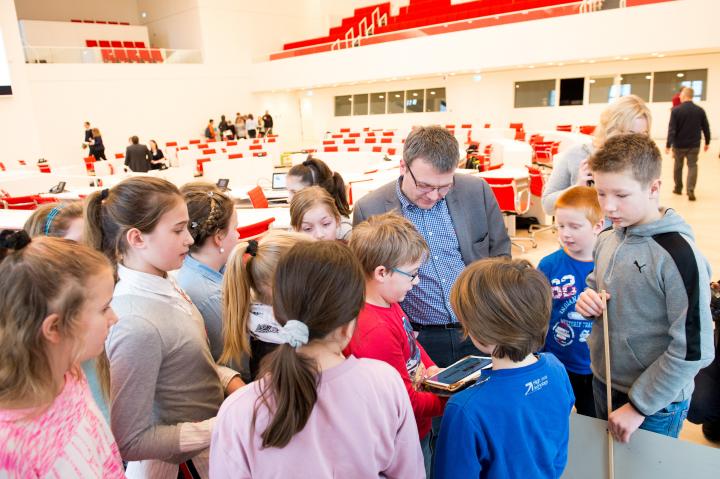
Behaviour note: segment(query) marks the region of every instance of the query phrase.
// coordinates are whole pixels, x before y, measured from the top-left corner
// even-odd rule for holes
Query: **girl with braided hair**
[[[215,184],[196,182],[182,186],[181,192],[188,208],[189,220],[189,229],[194,241],[189,253],[185,258],[177,276],[178,284],[190,297],[202,315],[208,335],[212,357],[216,362],[220,357],[223,345],[222,332],[222,316],[221,312],[222,296],[221,288],[227,260],[238,240],[237,221],[233,201],[220,191]]]

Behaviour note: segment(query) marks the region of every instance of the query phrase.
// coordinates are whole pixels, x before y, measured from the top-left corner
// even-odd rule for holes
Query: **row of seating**
[[[101,56],[103,63],[162,63],[165,61],[162,50],[153,48],[149,49],[145,48],[135,49],[111,48],[101,48]]]
[[[100,40],[86,39],[85,42],[87,47],[92,48],[96,47],[107,48],[146,48],[145,42],[141,41],[130,41],[108,40]]]
[[[58,200],[54,198],[48,198],[37,195],[30,195],[26,196],[4,196],[0,197],[0,209],[27,210],[36,210],[39,205],[47,203],[56,203]]]
[[[407,6],[400,7],[398,15],[394,16],[390,15],[390,2],[373,5],[355,10],[353,16],[343,19],[341,25],[330,29],[328,36],[321,37],[285,44],[283,49],[288,50],[333,42],[337,40],[345,40],[347,32],[351,30],[358,32],[352,36],[361,36],[360,23],[364,20],[366,24],[372,20],[372,12],[379,9],[381,16],[386,14],[387,21],[380,25],[375,26],[373,35],[475,18],[496,15],[567,4],[568,0],[498,0],[490,2],[483,0],[478,0],[454,4],[449,0],[411,0]]]
[[[84,19],[86,20],[76,19],[69,20],[73,23],[83,23],[98,24],[119,25],[128,26],[131,24],[128,22],[111,21],[99,20],[92,20]]]

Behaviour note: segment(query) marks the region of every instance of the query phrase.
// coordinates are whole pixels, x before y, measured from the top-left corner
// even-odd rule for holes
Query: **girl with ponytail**
[[[224,324],[223,328],[224,348],[219,363],[226,364],[241,364],[244,358],[249,357],[250,380],[254,380],[258,374],[262,359],[279,345],[287,342],[288,338],[274,317],[272,307],[272,282],[278,262],[283,255],[299,242],[311,240],[307,236],[299,233],[271,230],[260,241],[252,240],[238,244],[233,250],[227,263],[223,284],[223,310]]]
[[[294,195],[301,190],[311,186],[318,186],[326,190],[334,200],[336,208],[340,214],[340,221],[336,239],[348,240],[352,227],[352,222],[350,218],[351,211],[347,197],[346,187],[342,176],[337,172],[333,172],[323,161],[310,157],[301,164],[295,165],[288,171],[287,178],[288,199],[290,203]]]
[[[179,473],[208,478],[208,448],[216,414],[225,395],[243,384],[235,371],[216,365],[211,355],[202,316],[185,292],[166,273],[180,268],[193,242],[189,227],[188,208],[177,187],[165,180],[152,177],[132,177],[111,188],[91,194],[86,201],[84,240],[101,251],[116,264],[118,281],[113,295],[112,306],[120,320],[110,331],[105,345],[110,366],[111,390],[111,426],[124,460],[129,461],[126,473],[129,478],[175,479]]]
[[[246,386],[225,401],[218,416],[218,422],[212,438],[210,465],[212,478],[255,477],[280,477],[301,469],[303,476],[316,478],[357,477],[424,478],[424,467],[415,420],[406,391],[397,372],[385,363],[369,359],[345,358],[342,352],[350,341],[358,314],[364,303],[364,275],[357,260],[345,245],[334,241],[300,242],[280,259],[273,279],[273,312],[289,340],[272,351],[262,365],[260,379]]]

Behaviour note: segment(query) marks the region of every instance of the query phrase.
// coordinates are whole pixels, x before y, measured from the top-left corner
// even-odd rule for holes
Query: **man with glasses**
[[[419,269],[419,283],[407,295],[401,306],[410,319],[414,330],[418,332],[418,339],[434,362],[441,367],[445,367],[467,355],[479,353],[469,339],[463,340],[461,328],[449,302],[452,285],[466,265],[483,258],[510,254],[511,245],[500,210],[489,186],[481,178],[455,174],[459,159],[458,142],[450,132],[438,126],[417,127],[407,136],[400,165],[401,178],[379,188],[358,201],[354,208],[353,221],[355,225],[372,216],[395,210],[411,221],[430,247],[429,257]]]

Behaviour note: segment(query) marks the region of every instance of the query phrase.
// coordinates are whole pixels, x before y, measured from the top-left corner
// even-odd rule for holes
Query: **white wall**
[[[2,160],[5,164],[21,159],[33,160],[38,158],[40,154],[38,130],[34,127],[35,119],[33,114],[34,106],[34,99],[27,80],[26,66],[13,3],[8,1],[2,1],[0,5],[0,26],[6,50],[12,84],[13,96],[0,96],[0,124],[4,126],[0,130],[0,140]]]
[[[234,117],[235,111],[247,111],[254,104],[247,87],[248,79],[244,71],[238,68],[197,65],[146,65],[98,64],[92,65],[28,64],[29,86],[34,103],[34,118],[31,125],[40,132],[40,149],[55,165],[80,161],[84,153],[80,148],[83,138],[83,121],[88,120],[102,132],[107,154],[124,151],[130,135],[138,134],[143,142],[153,137],[161,145],[170,140],[180,141],[201,137],[209,118],[215,118],[217,125],[221,113]],[[229,84],[234,88],[223,88],[222,84]]]
[[[146,18],[140,18],[140,22],[148,27],[151,45],[156,48],[179,49],[202,49],[202,39],[197,0],[137,0],[138,11],[146,13]]]
[[[100,40],[141,41],[149,45],[148,29],[144,26],[130,25],[131,26],[75,23],[52,21],[28,20],[19,20],[19,26],[24,45],[32,46],[75,47],[85,48],[87,39]]]
[[[598,76],[691,69],[708,69],[707,100],[698,103],[706,109],[715,137],[720,128],[720,54],[687,55],[643,60],[616,61],[577,65],[527,68],[485,73],[480,81],[474,81],[474,74],[444,75],[391,82],[365,82],[334,88],[318,88],[298,92],[305,103],[304,110],[310,113],[310,121],[304,123],[302,145],[310,146],[318,142],[326,131],[336,131],[340,128],[348,127],[359,130],[365,127],[406,128],[421,124],[473,123],[478,126],[488,122],[497,127],[507,127],[510,122],[524,122],[526,130],[554,129],[557,124],[597,124],[600,113],[608,104],[587,104],[579,106],[532,108],[514,108],[514,82],[519,81]],[[446,87],[448,112],[394,114],[340,117],[334,117],[334,96],[341,95],[410,90],[411,89]],[[653,116],[652,135],[657,138],[666,137],[671,102],[648,103]],[[275,94],[282,98],[292,93]],[[587,100],[588,88],[586,83],[585,95]],[[307,91],[312,91],[312,96],[307,96]],[[713,130],[713,121],[718,125]]]
[[[69,21],[73,19],[80,19],[128,22],[135,25],[138,21],[138,15],[137,0],[14,0],[15,5],[19,19],[59,21]],[[10,1],[6,0],[2,3],[9,2]]]

